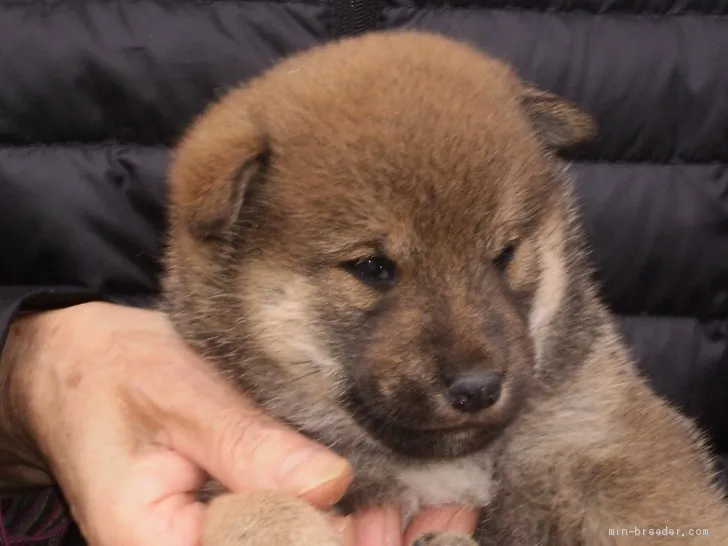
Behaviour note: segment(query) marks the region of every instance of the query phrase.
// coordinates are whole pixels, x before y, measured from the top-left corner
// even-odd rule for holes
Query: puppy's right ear
[[[244,89],[231,93],[209,109],[192,125],[178,147],[170,169],[169,183],[170,215],[173,223],[177,229],[185,229],[195,238],[204,241],[222,240],[234,225],[239,215],[248,190],[264,176],[269,152],[263,129],[254,122],[249,107],[249,102]]]

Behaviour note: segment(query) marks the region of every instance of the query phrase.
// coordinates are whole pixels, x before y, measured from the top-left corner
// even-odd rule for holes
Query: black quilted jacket
[[[333,38],[379,28],[425,28],[467,40],[512,63],[525,80],[579,102],[596,117],[602,130],[599,140],[573,153],[582,211],[604,297],[618,315],[638,362],[658,390],[699,420],[712,439],[717,453],[728,452],[728,227],[728,0],[474,0],[470,1],[376,0],[282,1],[238,0],[0,0],[0,334],[18,309],[59,307],[98,297],[142,306],[153,299],[158,289],[160,247],[164,225],[164,180],[169,148],[192,117],[222,91],[253,76],[284,55]]]

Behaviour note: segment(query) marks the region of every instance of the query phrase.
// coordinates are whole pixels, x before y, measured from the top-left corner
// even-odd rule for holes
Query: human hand
[[[281,489],[303,498],[324,511],[344,494],[352,475],[346,461],[264,415],[183,343],[163,313],[99,303],[91,303],[21,318],[14,324],[5,350],[14,366],[12,389],[25,423],[64,491],[75,517],[91,545],[198,546],[206,507],[194,498],[209,473],[231,490]],[[357,515],[354,525],[342,530],[349,544],[360,546],[401,546],[403,539],[396,509],[382,508]],[[406,534],[408,542],[425,530],[473,531],[475,514],[450,508],[430,509],[417,517]]]

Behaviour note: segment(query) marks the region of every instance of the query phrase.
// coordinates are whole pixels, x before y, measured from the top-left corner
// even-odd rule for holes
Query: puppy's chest
[[[396,478],[401,487],[402,504],[405,514],[412,514],[424,505],[438,505],[450,503],[458,503],[481,507],[488,505],[496,491],[496,485],[491,457],[481,456],[477,457],[427,464],[404,468],[399,471]]]

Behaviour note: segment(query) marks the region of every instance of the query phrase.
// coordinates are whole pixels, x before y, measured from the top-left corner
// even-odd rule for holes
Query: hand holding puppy
[[[195,491],[203,484],[208,473],[232,490],[273,489],[293,493],[325,511],[344,494],[352,475],[346,461],[263,415],[185,346],[162,313],[91,302],[67,309],[20,318],[13,327],[2,357],[13,370],[11,390],[16,422],[27,430],[44,455],[64,491],[88,541],[93,545],[122,544],[168,546],[199,545],[205,506],[196,500]],[[355,521],[332,520],[332,525],[341,527],[349,545],[401,545],[400,518],[394,509],[382,509],[355,516]],[[422,513],[409,527],[407,542],[427,530],[473,531],[476,515],[466,510],[443,508]]]

